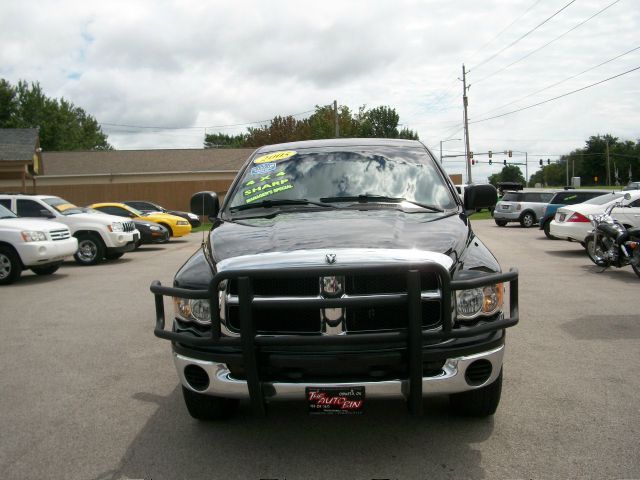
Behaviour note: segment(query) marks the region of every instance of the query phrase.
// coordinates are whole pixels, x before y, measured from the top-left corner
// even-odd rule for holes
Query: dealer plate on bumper
[[[359,415],[363,413],[365,398],[365,386],[350,386],[348,387],[306,387],[305,391],[308,405],[309,414],[316,415]]]

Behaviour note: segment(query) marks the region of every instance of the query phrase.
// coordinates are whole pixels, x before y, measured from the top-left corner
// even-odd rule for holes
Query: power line
[[[500,54],[513,46],[518,43],[536,30],[559,14],[577,0],[572,0],[564,6],[542,22],[512,42],[481,62],[470,69],[466,72],[469,73],[479,67],[487,63],[495,58]]]
[[[522,61],[550,45],[585,24],[611,7],[621,0],[616,0],[610,4],[591,16],[585,20],[579,23],[562,34],[556,37],[552,40],[546,43],[540,47],[530,52],[524,56],[500,69],[495,71],[484,77],[474,82],[474,86],[475,85],[486,80],[518,63]]]
[[[638,46],[606,61],[582,71],[576,74],[554,83],[517,99],[513,101],[492,109],[484,113],[479,115],[480,116],[486,115],[518,102],[525,99],[566,82],[579,76],[620,58],[633,52],[640,49],[640,46]]]
[[[468,122],[471,123],[479,123],[502,117],[545,104],[550,102],[570,95],[579,92],[606,82],[630,73],[640,69],[640,65],[630,70],[589,85],[543,101],[524,107],[508,112],[498,115],[482,119]]]
[[[526,15],[531,10],[543,0],[537,0],[522,14],[516,18],[491,39],[475,51],[471,56],[473,59],[477,54],[494,41],[499,37],[507,30]]]
[[[272,119],[242,123],[222,125],[202,126],[176,127],[152,126],[132,125],[109,123],[98,123],[102,126],[110,126],[131,128],[165,130],[177,130],[200,129],[228,128],[233,127],[265,123],[271,121]],[[285,115],[285,117],[290,116],[297,116],[313,112],[316,110],[309,110],[302,112],[293,114]]]

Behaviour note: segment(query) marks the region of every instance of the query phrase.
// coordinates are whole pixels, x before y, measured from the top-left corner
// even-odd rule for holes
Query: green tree
[[[258,147],[268,144],[304,140],[334,138],[336,117],[333,105],[316,106],[314,113],[307,118],[297,119],[291,116],[284,117],[276,116],[268,124],[256,127],[249,127],[246,134],[231,136],[219,133],[205,134],[205,148],[226,147],[234,148],[247,147]],[[365,106],[360,107],[356,115],[346,106],[338,106],[338,116],[339,136],[343,138],[364,137],[400,138],[418,140],[418,134],[406,127],[398,132],[398,124],[399,116],[393,108],[385,106],[377,107],[367,111]]]
[[[0,82],[0,128],[39,128],[40,144],[45,151],[74,150],[108,150],[112,148],[96,119],[88,114],[81,108],[63,98],[59,100],[47,97],[38,82],[30,84],[21,80],[15,88],[2,78]]]
[[[519,167],[515,165],[507,165],[503,167],[500,173],[491,175],[488,182],[497,187],[497,182],[517,182],[525,184],[525,179]]]
[[[245,146],[247,139],[247,134],[232,135],[220,133],[215,133],[211,134],[206,134],[205,139],[204,148],[242,148]]]

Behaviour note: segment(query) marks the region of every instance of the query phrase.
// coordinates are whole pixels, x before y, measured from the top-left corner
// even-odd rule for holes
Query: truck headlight
[[[176,317],[181,320],[187,322],[194,322],[200,325],[211,325],[210,302],[206,299],[189,299],[174,297],[174,305]]]
[[[110,231],[119,233],[124,231],[123,223],[121,222],[113,222],[109,227],[109,229]]]
[[[39,231],[22,231],[21,234],[22,237],[25,242],[29,242],[46,241],[47,239],[45,232]]]
[[[503,284],[500,283],[467,290],[456,291],[456,304],[457,318],[460,320],[469,320],[479,316],[488,316],[493,314],[500,310],[503,304]]]

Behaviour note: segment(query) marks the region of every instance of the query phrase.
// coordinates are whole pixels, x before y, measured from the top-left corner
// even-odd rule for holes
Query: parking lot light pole
[[[442,140],[438,143],[440,143],[440,163],[442,164],[443,153],[442,146],[443,143],[448,141],[452,141],[454,140],[459,141],[462,139],[456,138],[451,138],[449,139]]]

